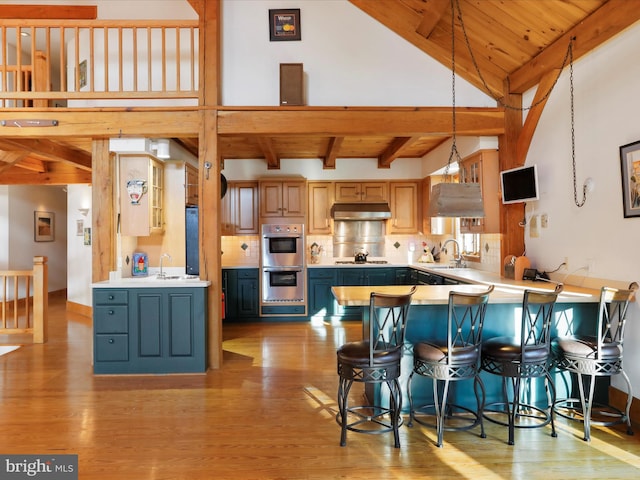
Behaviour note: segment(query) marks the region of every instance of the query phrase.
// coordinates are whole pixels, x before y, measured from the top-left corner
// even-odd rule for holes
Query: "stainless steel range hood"
[[[391,218],[391,212],[388,203],[335,203],[332,208],[331,212],[334,220],[385,220]]]

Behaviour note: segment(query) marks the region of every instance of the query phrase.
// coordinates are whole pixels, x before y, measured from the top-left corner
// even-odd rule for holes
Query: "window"
[[[468,259],[472,261],[480,261],[481,252],[480,241],[480,234],[461,234],[461,239],[460,241],[462,248],[463,255]]]

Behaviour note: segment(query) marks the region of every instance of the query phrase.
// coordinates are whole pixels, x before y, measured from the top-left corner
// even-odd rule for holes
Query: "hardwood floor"
[[[551,438],[549,428],[517,431],[515,447],[506,445],[507,429],[487,422],[487,439],[480,439],[477,432],[445,432],[445,446],[441,450],[434,446],[435,432],[421,427],[401,427],[402,448],[394,449],[392,435],[362,435],[349,432],[346,447],[339,447],[339,428],[335,421],[337,378],[335,363],[335,347],[360,335],[358,323],[311,325],[307,323],[224,325],[224,367],[205,375],[163,376],[93,376],[91,366],[91,320],[65,311],[63,300],[51,300],[49,342],[43,345],[28,345],[0,357],[1,406],[0,413],[0,452],[6,454],[78,453],[80,479],[361,479],[470,478],[477,479],[538,478],[631,478],[640,475],[640,431],[634,436],[627,436],[622,429],[593,429],[591,444],[581,440],[581,425],[558,419],[558,438]]]

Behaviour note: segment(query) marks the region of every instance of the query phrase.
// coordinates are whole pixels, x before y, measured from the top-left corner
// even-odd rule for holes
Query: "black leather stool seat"
[[[519,338],[513,337],[494,337],[484,342],[482,348],[482,355],[488,357],[502,361],[511,362],[520,360],[522,355],[522,346]],[[524,361],[527,363],[545,362],[548,358],[549,354],[547,345],[533,345],[525,350],[524,355]]]
[[[369,367],[370,355],[370,341],[359,341],[345,344],[340,347],[337,351],[338,361],[344,364],[349,364],[356,367]],[[402,354],[402,349],[394,349],[392,350],[377,351],[373,353],[373,366],[379,365],[383,365],[400,361]]]
[[[557,338],[552,341],[552,349],[555,354],[562,354],[577,358],[594,359],[598,358],[598,347],[597,338],[590,336],[569,336],[571,337]],[[622,356],[622,345],[618,342],[604,342],[600,351],[599,357],[601,360],[618,358]]]
[[[446,363],[448,358],[452,364],[469,364],[477,362],[479,357],[479,348],[473,344],[466,347],[458,347],[453,350],[449,358],[448,346],[446,344],[442,345],[426,342],[420,342],[414,345],[414,359],[418,359],[424,362],[437,363],[443,362]]]

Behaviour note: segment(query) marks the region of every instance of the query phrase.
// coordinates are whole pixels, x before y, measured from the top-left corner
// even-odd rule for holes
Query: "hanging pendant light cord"
[[[583,193],[582,201],[578,203],[577,188],[576,163],[575,146],[575,129],[574,96],[573,67],[573,60],[572,43],[570,43],[569,48],[570,64],[569,62],[570,70],[570,100],[571,122],[571,144],[572,162],[573,184],[574,204],[579,208],[585,204],[586,200],[586,194],[588,188],[586,182],[583,186]]]
[[[461,158],[457,148],[456,137],[456,90],[455,92],[456,84],[456,75],[455,52],[455,15],[454,0],[451,0],[451,39],[452,62],[451,66],[452,76],[452,142],[451,149],[447,164],[444,173],[445,178],[448,178],[450,166],[455,155],[455,161],[460,165]]]

